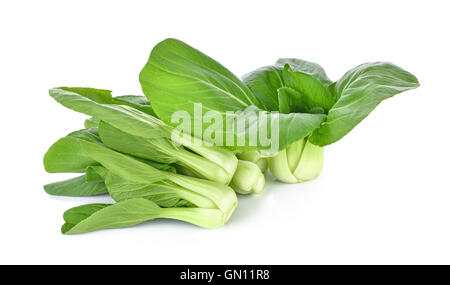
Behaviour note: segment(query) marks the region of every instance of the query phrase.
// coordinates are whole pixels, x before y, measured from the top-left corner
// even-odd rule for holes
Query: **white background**
[[[0,213],[0,264],[96,264],[100,263],[153,264],[431,264],[450,263],[450,187],[449,82],[450,75],[449,8],[445,1],[341,1],[276,1],[121,1],[4,1],[0,5],[1,180]],[[152,221],[127,229],[100,231],[82,235],[65,236],[60,233],[63,210],[83,203],[110,201],[104,197],[88,198],[55,198],[45,194],[42,185],[68,176],[46,174],[41,163],[45,151],[57,139],[74,130],[81,128],[84,117],[59,105],[48,96],[46,89],[60,85],[105,88],[113,90],[118,94],[141,94],[138,75],[154,45],[168,36],[178,38],[210,55],[239,76],[260,66],[271,64],[279,57],[296,57],[320,63],[334,81],[350,68],[364,62],[381,60],[390,61],[417,75],[422,87],[383,102],[373,113],[342,140],[326,148],[324,171],[317,180],[302,184],[290,185],[274,182],[268,175],[266,190],[259,196],[241,197],[239,207],[226,226],[216,230],[206,230],[181,222],[164,220]]]

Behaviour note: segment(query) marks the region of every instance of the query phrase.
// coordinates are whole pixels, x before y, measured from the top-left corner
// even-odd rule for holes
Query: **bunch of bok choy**
[[[320,175],[324,159],[324,147],[340,140],[368,115],[380,102],[397,94],[420,86],[417,77],[393,64],[385,62],[365,63],[350,70],[336,81],[330,80],[321,66],[315,63],[293,58],[281,58],[273,65],[260,68],[245,75],[241,80],[218,62],[179,40],[167,39],[154,46],[147,63],[140,72],[139,80],[145,96],[133,95],[113,96],[109,90],[77,87],[61,87],[50,89],[50,96],[63,106],[89,116],[82,128],[56,141],[44,155],[45,170],[51,173],[82,173],[81,176],[45,185],[47,194],[67,196],[89,196],[107,194],[114,200],[115,204],[90,204],[72,208],[64,213],[63,234],[82,233],[100,229],[126,227],[157,218],[167,218],[185,221],[206,228],[218,228],[228,221],[238,203],[236,193],[243,194],[261,193],[265,184],[264,172],[268,169],[275,178],[285,183],[296,183],[314,179]],[[190,125],[186,128],[179,128],[179,120],[174,119],[174,113],[195,122],[208,117],[210,124]]]
[[[264,185],[264,176],[255,164],[238,160],[233,152],[225,148],[195,143],[195,138],[185,135],[177,142],[172,141],[171,128],[152,115],[151,106],[147,103],[145,107],[136,105],[136,100],[125,102],[112,96],[110,91],[100,89],[59,87],[50,90],[50,94],[56,101],[69,108],[91,116],[85,123],[85,129],[73,132],[54,143],[44,156],[44,165],[47,172],[54,173],[84,173],[84,175],[67,180],[44,185],[46,192],[52,195],[73,196],[89,196],[103,194],[109,194],[116,204],[92,204],[76,207],[67,211],[64,215],[65,222],[61,231],[66,234],[82,233],[99,229],[129,226],[157,218],[168,218],[181,220],[207,228],[216,228],[225,224],[237,206],[236,192],[243,194],[260,193]],[[142,98],[141,103],[149,102]]]
[[[182,110],[194,116],[193,102],[201,103],[205,111],[214,110],[222,114],[225,122],[228,111],[243,112],[250,109],[265,120],[277,119],[279,123],[276,130],[272,130],[272,135],[278,135],[278,145],[268,151],[266,146],[259,143],[255,145],[224,145],[242,151],[240,158],[255,162],[264,172],[267,162],[271,173],[279,180],[290,184],[314,179],[321,173],[324,158],[323,147],[339,140],[349,132],[360,122],[382,101],[404,91],[416,88],[420,85],[415,76],[395,65],[387,62],[376,62],[362,64],[348,71],[337,81],[330,80],[322,67],[315,63],[293,58],[283,58],[278,60],[275,65],[262,67],[245,75],[241,80],[220,64],[203,53],[176,39],[166,39],[154,47],[147,63],[140,73],[140,81],[145,95],[151,101],[154,111],[164,122],[171,124],[170,115],[177,110]],[[235,130],[235,136],[240,136],[241,132]],[[251,124],[246,126],[250,130]],[[207,130],[204,125],[203,132]]]

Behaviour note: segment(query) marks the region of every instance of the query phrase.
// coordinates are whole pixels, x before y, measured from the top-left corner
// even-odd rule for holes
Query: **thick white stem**
[[[284,150],[281,151],[273,157],[269,158],[269,168],[273,176],[274,176],[279,180],[286,183],[299,183],[317,178],[320,174],[323,167],[324,155],[323,148],[310,143],[307,139],[302,139],[290,145]]]

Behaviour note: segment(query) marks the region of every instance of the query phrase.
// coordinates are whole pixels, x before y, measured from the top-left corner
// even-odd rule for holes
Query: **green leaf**
[[[184,188],[180,187],[169,181],[160,181],[154,184],[150,184],[136,183],[125,179],[110,172],[106,178],[105,183],[109,193],[114,200],[118,202],[121,201],[134,198],[145,198],[153,201],[162,207],[173,207],[195,205],[204,208],[216,208],[215,204],[207,198]],[[188,203],[187,201],[191,201],[193,203]]]
[[[60,173],[69,172],[78,173],[85,172],[87,167],[99,165],[99,163],[90,157],[78,143],[79,139],[103,145],[98,135],[98,128],[91,128],[91,129],[76,131],[71,133],[67,136],[59,140],[50,147],[44,157],[44,166],[46,171],[50,173]]]
[[[63,234],[64,234],[77,224],[84,220],[84,219],[88,218],[94,213],[98,211],[111,205],[112,204],[101,204],[97,203],[95,204],[91,204],[75,207],[68,210],[64,213],[63,218],[66,223],[62,226],[61,230]]]
[[[63,173],[67,172],[80,173],[84,172],[88,166],[99,165],[99,163],[90,157],[83,149],[79,144],[77,139],[73,137],[66,137],[62,138],[52,145],[47,152],[44,157],[44,166],[46,171],[50,173]]]
[[[90,157],[115,174],[135,182],[147,183],[148,184],[161,180],[165,178],[164,174],[165,172],[159,170],[146,163],[142,162],[131,157],[117,152],[100,145],[79,139],[77,142]]]
[[[85,172],[86,177],[86,181],[103,181],[108,173],[108,170],[105,168],[101,166],[90,166],[86,168]]]
[[[328,88],[333,82],[330,80],[321,66],[315,63],[303,60],[291,58],[282,58],[277,61],[275,65],[263,67],[247,74],[242,79],[264,105],[265,110],[272,111],[281,110],[284,106],[279,106],[278,90],[283,87],[289,87],[303,94],[303,102],[309,105],[309,109],[316,107],[320,107],[328,111],[336,100],[334,94],[329,92]]]
[[[290,144],[311,134],[326,119],[326,115],[322,114],[296,113],[283,114],[258,110],[255,106],[249,106],[234,119],[237,121],[248,121],[244,128],[237,128],[234,135],[238,138],[245,138],[246,142],[250,141],[249,134],[256,133],[267,126],[265,125],[271,126],[273,120],[278,121],[278,128],[272,129],[272,127],[267,128],[268,133],[267,137],[278,136],[279,141],[277,149],[270,149],[271,145],[267,147],[262,146],[260,141],[257,148],[249,146],[244,148],[236,147],[236,149],[258,149],[268,151],[278,151],[284,149]],[[257,117],[261,119],[258,120],[254,119]]]
[[[98,100],[98,97],[92,96],[88,97],[77,88],[62,87],[50,89],[49,92],[51,97],[64,106],[75,111],[80,112],[93,117],[96,119],[105,121],[119,129],[126,131],[132,134],[152,138],[167,136],[167,130],[162,125],[163,123],[159,120],[145,113],[128,106],[105,103],[104,100]]]
[[[194,114],[194,103],[203,103],[203,114],[210,110],[223,111],[237,111],[251,105],[263,107],[247,86],[228,70],[219,63],[199,51],[176,39],[166,39],[155,46],[152,51],[149,60],[142,70],[139,78],[144,94],[151,102],[155,112],[163,121],[170,124],[172,113],[183,110],[192,115]]]
[[[175,173],[176,173],[176,169],[171,165],[148,160],[142,159],[135,157],[133,158],[136,159],[136,160],[144,163],[150,166],[159,170]]]
[[[108,191],[103,181],[87,181],[85,175],[81,176],[62,181],[56,182],[50,184],[44,185],[44,188],[47,193],[51,195],[66,196],[90,196],[103,194],[108,193]]]
[[[103,104],[93,101],[89,98],[75,92],[70,91],[72,88],[65,87],[63,88],[54,88],[49,91],[50,95],[58,102],[70,109],[89,115],[99,120],[105,121],[116,128],[135,136],[153,139],[165,137],[171,138],[173,128],[167,125],[160,120],[150,115],[128,106],[124,106],[111,104]],[[186,146],[195,152],[223,167],[232,176],[237,166],[237,160],[232,152],[224,148],[202,145],[191,144],[191,136],[185,135],[181,141],[174,141]]]
[[[263,105],[264,110],[269,111],[278,111],[279,109],[277,91],[279,88],[285,86],[282,73],[282,69],[277,66],[265,66],[247,74],[243,76],[243,81],[258,98]]]
[[[177,163],[182,164],[192,169],[197,173],[201,174],[203,178],[225,184],[229,183],[233,174],[227,172],[221,165],[217,164],[212,161],[194,153],[187,151],[182,146],[176,146],[166,138],[148,139],[134,136],[124,132],[102,121],[99,128],[100,137],[106,145],[118,151],[138,157],[165,163]]]
[[[134,198],[145,198],[151,200],[160,206],[165,207],[175,207],[181,199],[170,187],[164,188],[156,184],[144,184],[132,182],[122,178],[122,177],[109,173],[106,178],[105,182],[107,186],[108,191],[113,199],[117,202]]]
[[[84,127],[87,129],[95,127],[99,127],[98,126],[100,122],[98,119],[93,118],[89,118],[84,121]]]
[[[130,179],[137,179],[137,182],[151,183],[159,180],[164,179],[164,172],[159,171],[175,171],[170,165],[135,158],[116,152],[106,147],[100,140],[98,136],[97,128],[91,128],[74,132],[59,140],[51,146],[49,150],[44,157],[44,163],[45,169],[49,172],[87,172],[89,179],[97,179],[106,173],[99,167],[100,163],[111,171],[114,169],[118,171],[117,175],[129,175]],[[93,171],[97,172],[96,175]]]
[[[366,63],[358,66],[345,73],[343,77],[337,81],[335,87],[338,100],[328,113],[327,119],[319,129],[314,132],[310,139],[311,142],[317,145],[322,146],[328,145],[339,140],[349,132],[360,122],[382,101],[404,91],[416,88],[419,86],[418,80],[415,76],[399,67],[387,62],[377,62],[373,63]]]
[[[307,108],[304,103],[302,98],[303,98],[302,94],[294,89],[287,87],[282,87],[277,90],[278,94],[278,98],[279,110],[280,112],[285,114],[294,113],[307,113]]]
[[[292,70],[289,64],[286,64],[283,70],[283,78],[287,87],[294,89],[302,94],[303,100],[311,109],[316,107],[323,108],[326,112],[332,107],[335,102],[335,99],[332,94],[328,91],[327,86],[322,84],[322,82],[317,79],[309,74]]]
[[[99,125],[99,134],[103,142],[109,147],[121,152],[145,159],[151,160],[163,163],[175,163],[177,160],[172,155],[159,151],[158,147],[166,146],[166,148],[172,149],[176,149],[166,138],[148,139],[141,137],[132,135],[122,131],[120,129],[116,128],[105,122],[101,121]]]
[[[166,180],[170,181],[190,191],[203,196],[213,201],[215,205],[227,215],[231,215],[237,205],[237,201],[235,193],[230,187],[211,181],[192,177],[188,177],[174,173],[159,170],[146,163],[140,161],[127,155],[119,153],[104,146],[94,143],[86,141],[80,139],[78,142],[87,154],[113,173],[127,180],[144,184],[153,184],[159,181]],[[186,199],[195,204],[197,201]]]
[[[179,111],[186,111],[194,121],[200,120],[200,116],[211,110],[216,111],[222,119],[222,130],[216,130],[215,136],[222,135],[222,140],[218,143],[237,149],[261,149],[266,147],[261,144],[252,145],[248,137],[249,133],[243,132],[250,129],[257,130],[256,126],[279,118],[280,125],[279,146],[284,147],[290,143],[302,138],[307,135],[323,121],[324,117],[318,115],[292,114],[271,114],[262,110],[263,106],[253,94],[247,86],[221,65],[212,59],[182,42],[172,39],[167,39],[159,44],[153,49],[148,62],[140,74],[140,81],[145,95],[150,100],[157,115],[165,122],[169,124],[174,124],[171,120],[173,113]],[[236,124],[238,118],[245,119],[253,115],[248,113],[249,108],[258,115],[263,116],[262,122],[252,122],[246,127],[241,127]],[[202,103],[202,108],[200,114],[194,111],[194,103]],[[226,128],[225,123],[231,119],[232,130]],[[236,116],[225,114],[231,111],[242,112]],[[192,134],[197,135],[192,125],[190,130],[183,130]],[[202,124],[203,135],[209,126],[208,124]],[[244,144],[235,144],[236,140],[244,138]],[[226,140],[228,134],[233,140],[233,144]]]
[[[108,104],[113,104],[124,105],[129,106],[148,114],[154,116],[156,116],[150,103],[145,96],[135,95],[123,95],[114,97],[110,101],[102,100]],[[86,120],[84,124],[85,128],[97,127],[100,121],[94,118],[90,118]],[[97,90],[100,92],[107,90],[87,88],[76,88],[75,90],[79,91],[84,89]],[[74,88],[62,88],[65,90],[71,91]],[[92,101],[101,102],[103,101],[94,98],[95,99]]]
[[[113,104],[113,98],[110,90],[100,89],[81,87],[60,87],[61,91],[62,90],[73,92],[78,94],[93,101],[97,102],[101,104]]]
[[[66,137],[71,137],[80,139],[86,141],[94,143],[101,145],[104,145],[99,135],[97,126],[96,128],[95,126],[94,128],[84,129],[72,132]]]
[[[324,86],[328,86],[333,83],[328,77],[324,69],[318,64],[304,60],[292,58],[281,58],[277,60],[276,65],[281,68],[284,68],[285,65],[288,64],[291,70],[295,72],[300,72],[311,76],[320,82]]]
[[[124,183],[116,183],[119,179],[111,180],[112,175],[105,167],[99,166],[86,166],[86,164],[78,166],[80,169],[86,167],[86,175],[83,180],[79,179],[68,183],[60,183],[50,184],[45,186],[46,191],[50,194],[72,196],[85,196],[92,192],[92,188],[98,189],[101,185],[104,192],[109,191],[113,199],[120,200],[138,197],[144,197],[152,200],[164,207],[184,205],[190,205],[184,201],[181,201],[182,198],[190,201],[198,206],[209,208],[217,208],[211,200],[188,189],[182,188],[168,181],[160,181],[165,178],[164,173],[158,170],[170,171],[173,169],[171,166],[148,161],[135,159],[113,151],[107,148],[96,140],[92,140],[92,136],[95,136],[95,129],[73,132],[60,141],[70,142],[68,152],[72,151],[76,154],[80,153],[94,160],[88,164],[96,164],[101,163],[118,174],[133,180],[140,180],[137,182],[131,182],[121,178]],[[157,192],[159,188],[170,189],[171,194],[167,195]],[[68,156],[55,156],[63,161],[70,162],[65,160]],[[128,195],[119,194],[113,189],[119,189]],[[77,188],[69,188],[75,186],[74,182],[78,183]],[[106,179],[106,188],[102,179]],[[160,183],[155,185],[148,185],[155,182]],[[145,195],[142,194],[142,190],[145,190]],[[89,151],[84,151],[86,147]],[[174,195],[178,196],[175,200]]]
[[[155,116],[156,116],[152,107],[150,103],[146,97],[145,96],[135,95],[120,95],[122,96],[117,96],[113,98],[114,103],[117,104],[126,105],[132,107],[150,115]]]
[[[64,213],[64,219],[66,223],[63,225],[61,230],[63,234],[78,234],[103,229],[121,228],[135,225],[150,220],[158,218],[166,218],[175,219],[188,222],[206,228],[216,228],[225,224],[227,220],[221,211],[212,209],[190,208],[161,208],[152,201],[142,198],[135,198],[120,202],[116,204],[91,204],[79,206],[68,210]]]
[[[155,115],[150,103],[145,96],[135,95],[124,95],[112,97],[112,91],[103,89],[90,88],[84,87],[59,87],[62,89],[68,91],[74,92],[83,96],[91,100],[101,104],[113,104],[130,106],[143,112],[151,115]]]

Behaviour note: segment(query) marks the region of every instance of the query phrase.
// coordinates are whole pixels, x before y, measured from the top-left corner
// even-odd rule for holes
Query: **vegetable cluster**
[[[275,65],[262,67],[244,76],[241,80],[220,64],[199,51],[178,40],[168,39],[155,46],[139,77],[144,96],[134,95],[113,96],[110,90],[73,87],[61,87],[50,89],[50,96],[63,106],[89,116],[82,129],[71,133],[54,143],[44,156],[44,168],[51,173],[83,173],[78,177],[45,185],[44,190],[51,195],[82,196],[109,194],[116,204],[87,204],[65,211],[62,234],[74,234],[109,228],[126,227],[157,218],[167,218],[181,220],[206,228],[218,228],[228,221],[238,204],[236,193],[242,194],[261,193],[265,183],[264,172],[269,168],[272,175],[282,182],[295,183],[311,180],[319,176],[323,166],[323,147],[341,139],[373,110],[381,101],[401,92],[418,87],[419,83],[413,75],[391,63],[379,62],[362,64],[348,71],[336,82],[331,81],[319,64],[291,58],[279,59]],[[208,125],[201,125],[199,138],[193,129],[173,135],[177,126],[171,118],[175,112],[182,111],[194,118],[198,117],[193,103],[200,103],[203,107],[201,116],[213,110],[226,122],[247,119],[250,112],[265,122],[277,121],[277,129],[268,129],[278,139],[276,148],[269,148],[259,140],[253,145],[247,133],[261,127],[260,123],[250,123],[229,129],[225,126],[218,131],[232,136],[231,144],[224,136],[220,146],[202,136],[209,131]],[[234,144],[239,138],[244,144]]]

